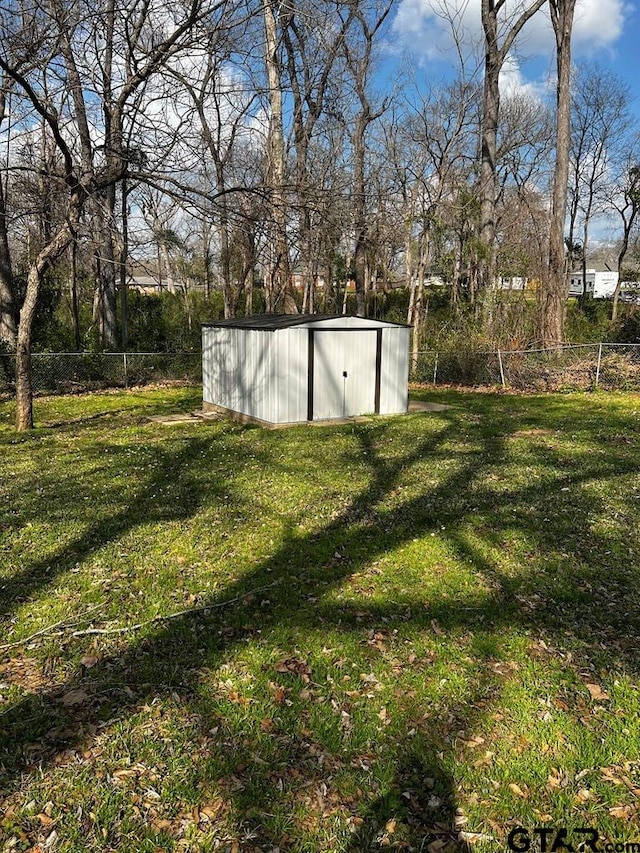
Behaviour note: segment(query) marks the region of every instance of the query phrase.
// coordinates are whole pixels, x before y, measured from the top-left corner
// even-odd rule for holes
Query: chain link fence
[[[127,387],[165,381],[175,381],[179,380],[200,383],[202,378],[202,357],[200,352],[182,353],[32,353],[32,376],[34,393],[61,394],[88,391],[114,387]],[[0,354],[0,394],[11,396],[15,390],[15,359],[13,355]]]
[[[411,379],[418,383],[478,386],[502,386],[524,391],[561,391],[594,389],[640,391],[640,344],[598,344],[566,345],[550,350],[536,350],[477,352],[472,351],[452,352],[423,351],[419,353],[417,363],[412,364]]]
[[[450,352],[423,351],[419,353],[417,363],[411,365],[410,381],[427,384],[502,387],[525,391],[561,391],[594,389],[640,391],[640,344],[599,344],[565,345],[557,349],[483,352],[466,351]],[[88,391],[114,387],[127,387],[165,381],[186,381],[196,383],[202,382],[202,358],[200,352],[183,353],[33,353],[32,358],[33,385],[35,393],[58,394]],[[12,396],[15,389],[15,360],[12,355],[0,354],[0,395]]]

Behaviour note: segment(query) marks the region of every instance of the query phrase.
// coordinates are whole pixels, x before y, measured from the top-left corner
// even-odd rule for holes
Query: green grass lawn
[[[567,828],[566,843],[578,848],[577,828],[592,828],[620,849],[640,838],[640,395],[510,396],[437,390],[423,398],[452,404],[449,410],[336,426],[268,431],[225,421],[162,425],[147,417],[199,406],[200,389],[176,388],[36,400],[37,430],[27,435],[13,432],[11,401],[0,404],[0,851],[307,851],[442,850],[507,851],[507,835],[516,826]]]

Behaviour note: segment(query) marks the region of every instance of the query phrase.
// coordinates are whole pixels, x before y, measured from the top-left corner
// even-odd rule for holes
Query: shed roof
[[[314,323],[332,320],[341,320],[352,319],[352,316],[337,314],[300,314],[296,315],[284,314],[280,315],[272,314],[265,314],[221,320],[202,324],[203,328],[227,327],[251,330],[276,331],[276,330]],[[378,320],[373,321],[380,326],[401,327],[406,327],[405,324],[394,323]],[[356,318],[365,324],[368,318]]]

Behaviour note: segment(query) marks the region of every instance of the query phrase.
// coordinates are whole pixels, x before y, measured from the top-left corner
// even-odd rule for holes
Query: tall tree
[[[117,95],[111,95],[114,87],[113,76],[95,74],[91,59],[100,48],[108,24],[111,6],[101,14],[81,3],[63,4],[57,0],[48,6],[33,8],[16,5],[1,21],[0,70],[22,93],[50,136],[62,166],[55,177],[64,192],[64,218],[52,231],[30,266],[17,334],[16,370],[17,428],[23,430],[33,427],[31,371],[31,341],[39,294],[46,271],[62,256],[78,231],[83,210],[89,198],[98,207],[106,197],[108,202],[114,187],[121,180],[126,169],[122,140],[124,116],[131,99],[174,53],[192,44],[197,23],[206,15],[210,21],[225,5],[225,0],[205,6],[195,0],[170,15],[158,14],[158,9],[141,0],[124,9],[116,8],[123,60],[108,66],[111,74],[118,67]],[[94,117],[97,90],[103,104],[109,104],[108,125],[96,139]]]
[[[375,40],[392,9],[393,3],[383,0],[382,6],[376,3],[369,8],[365,2],[357,7],[354,17],[358,28],[352,39],[343,42],[343,48],[356,102],[356,112],[345,127],[352,146],[353,188],[352,194],[354,241],[354,268],[357,316],[366,316],[367,260],[368,232],[366,179],[367,133],[370,125],[382,115],[388,106],[386,101],[376,108],[370,93],[371,78],[374,62],[374,46]]]
[[[617,253],[617,261],[618,281],[613,296],[611,317],[612,322],[616,322],[618,315],[619,300],[623,278],[623,268],[633,234],[637,232],[638,220],[640,212],[640,138],[636,137],[631,142],[630,146],[620,160],[618,172],[611,184],[607,206],[610,211],[619,214],[622,231]]]
[[[304,307],[308,310],[315,304],[314,239],[312,224],[317,203],[318,188],[311,174],[311,150],[315,130],[325,110],[325,101],[330,93],[331,84],[341,77],[336,67],[342,46],[356,14],[357,4],[348,4],[345,18],[337,18],[334,2],[328,2],[321,13],[316,5],[292,4],[284,8],[283,38],[286,57],[286,67],[293,105],[292,130],[295,152],[295,204],[298,214],[298,242],[300,253],[300,267],[304,288]],[[333,22],[331,26],[317,27],[318,13]]]
[[[480,152],[480,238],[482,253],[480,268],[480,287],[489,292],[494,285],[495,269],[495,253],[497,177],[497,146],[500,111],[500,94],[499,79],[506,60],[525,25],[545,4],[548,0],[519,0],[515,8],[510,7],[507,15],[507,0],[481,0],[481,17],[484,36],[484,70],[482,120]]]
[[[7,208],[6,190],[7,184],[0,175],[0,349],[14,350],[16,346],[16,301],[8,235]],[[0,128],[4,124],[7,113],[6,106],[9,87],[5,77],[0,86]]]
[[[628,86],[612,72],[606,70],[593,63],[583,63],[576,69],[572,97],[570,167],[568,198],[568,227],[567,246],[580,244],[583,269],[583,293],[586,292],[586,269],[590,226],[593,216],[602,210],[605,203],[605,191],[609,181],[610,166],[619,156],[619,151],[626,143],[631,121],[628,109],[630,95]]]
[[[568,290],[564,232],[567,201],[570,154],[571,102],[571,55],[573,24],[577,0],[549,0],[549,7],[556,45],[556,115],[555,166],[552,188],[552,201],[549,234],[549,261],[547,274],[540,289],[539,320],[540,339],[544,347],[559,346],[563,342]]]
[[[285,187],[285,153],[283,107],[283,64],[280,47],[280,35],[275,3],[271,0],[262,0],[265,36],[265,57],[268,83],[269,121],[267,140],[268,186],[272,218],[272,227],[268,242],[267,280],[265,284],[266,291],[267,311],[274,314],[278,310],[288,313],[297,313],[297,306],[292,292],[288,234],[287,229],[287,209]]]
[[[204,218],[214,218],[219,242],[219,261],[223,295],[225,318],[235,316],[243,286],[232,279],[232,201],[229,196],[233,163],[237,145],[246,129],[246,122],[258,93],[239,93],[239,81],[235,79],[230,63],[231,44],[223,53],[219,46],[213,47],[198,59],[196,55],[184,70],[173,66],[170,70],[188,95],[195,113],[194,135],[203,148],[199,153],[205,167],[201,179],[206,186],[210,162],[212,166],[214,193],[217,199],[215,208],[202,211]]]

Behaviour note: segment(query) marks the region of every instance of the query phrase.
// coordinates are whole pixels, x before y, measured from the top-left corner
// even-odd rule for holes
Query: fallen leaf
[[[274,682],[270,681],[269,684],[269,688],[273,696],[274,701],[279,705],[283,704],[285,700],[286,696],[286,689],[279,685]]]
[[[213,821],[219,814],[222,808],[222,801],[204,805],[199,807],[199,815],[207,821]]]
[[[67,707],[71,707],[82,704],[87,701],[88,701],[89,697],[87,693],[79,688],[68,692],[62,697],[62,704]]]
[[[633,806],[629,805],[625,805],[623,806],[619,806],[613,807],[608,810],[609,814],[613,817],[621,819],[628,819],[634,816],[636,812],[636,810]]]
[[[294,674],[300,676],[306,684],[310,681],[311,669],[305,660],[294,657],[286,658],[276,663],[275,668],[276,672],[283,673]]]
[[[610,696],[604,691],[600,685],[593,683],[588,683],[585,685],[591,696],[594,701],[600,701],[609,700]]]
[[[509,783],[509,789],[517,796],[524,799],[528,799],[529,794],[527,793],[515,783]]]
[[[566,787],[569,783],[569,778],[561,771],[553,767],[551,772],[548,777],[547,786],[552,789],[558,789]]]
[[[54,829],[48,836],[44,844],[44,850],[54,850],[57,845],[58,837],[56,830]]]

